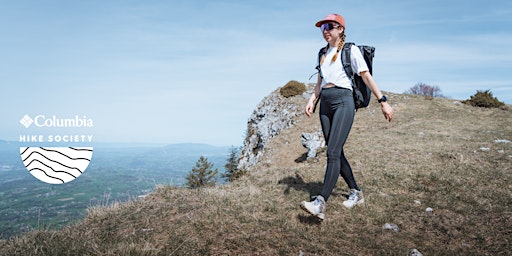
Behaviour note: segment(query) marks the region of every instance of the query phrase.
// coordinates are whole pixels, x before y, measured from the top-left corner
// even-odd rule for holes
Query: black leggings
[[[353,123],[355,112],[354,100],[351,90],[338,87],[333,87],[322,89],[320,107],[320,120],[324,136],[327,146],[327,165],[321,194],[327,202],[337,182],[339,174],[341,175],[350,189],[359,189],[355,181],[352,170],[344,154],[343,147],[347,139]]]

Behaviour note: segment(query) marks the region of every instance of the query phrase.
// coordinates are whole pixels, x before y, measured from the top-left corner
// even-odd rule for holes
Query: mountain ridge
[[[83,221],[57,231],[40,229],[9,240],[0,241],[0,246],[7,256],[28,252],[42,255],[80,254],[85,255],[239,255],[406,255],[415,251],[430,255],[486,255],[507,254],[512,248],[509,240],[512,221],[510,196],[512,175],[512,145],[503,141],[512,140],[512,116],[508,110],[475,108],[451,99],[437,98],[428,100],[421,96],[387,93],[395,112],[395,118],[390,124],[385,121],[376,102],[372,102],[369,107],[358,111],[345,150],[356,177],[365,192],[366,203],[351,210],[345,209],[341,203],[347,191],[343,181],[339,181],[328,204],[325,221],[320,223],[299,208],[299,202],[317,194],[321,188],[326,161],[325,151],[320,150],[317,157],[308,160],[303,157],[308,150],[301,145],[301,133],[319,131],[318,113],[311,118],[297,114],[292,117],[293,124],[270,137],[255,153],[259,155],[249,174],[234,182],[211,188],[191,189],[161,186],[143,199],[104,207],[92,207]],[[272,100],[292,105],[299,111],[305,106],[306,98],[300,95],[286,99],[280,98]],[[266,105],[269,112],[279,111],[282,107]],[[270,97],[281,97],[275,90]]]

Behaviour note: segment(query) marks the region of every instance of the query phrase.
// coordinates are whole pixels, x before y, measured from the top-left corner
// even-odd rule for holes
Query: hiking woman
[[[350,189],[348,200],[344,201],[343,205],[349,209],[356,205],[364,202],[362,191],[355,181],[351,167],[344,154],[343,148],[352,126],[355,113],[355,106],[352,91],[351,80],[347,75],[341,63],[341,50],[345,42],[345,21],[343,17],[337,14],[329,14],[322,20],[318,21],[315,25],[321,29],[323,37],[328,42],[326,53],[320,58],[318,79],[314,91],[305,108],[305,114],[310,117],[316,100],[320,96],[320,110],[319,115],[323,133],[327,146],[327,164],[322,191],[314,200],[309,202],[305,201],[301,202],[301,208],[320,219],[324,219],[326,203],[336,184],[340,174]],[[350,62],[355,74],[360,76],[376,97],[381,105],[382,112],[388,122],[393,118],[393,109],[387,102],[387,98],[382,93],[373,79],[358,47],[353,45],[350,49]]]

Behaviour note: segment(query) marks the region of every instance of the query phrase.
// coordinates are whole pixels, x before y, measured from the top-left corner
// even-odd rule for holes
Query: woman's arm
[[[384,95],[378,87],[371,74],[367,71],[362,71],[360,74],[362,78],[366,85],[370,87],[371,90],[376,97],[377,99],[381,99]],[[384,116],[389,122],[392,120],[394,112],[391,106],[386,102],[380,102],[381,106],[382,112]]]
[[[309,100],[306,106],[305,110],[305,114],[309,117],[311,116],[311,113],[314,107],[315,101],[319,96],[320,94],[320,87],[322,80],[320,74],[318,74],[317,83],[315,86],[314,91]]]

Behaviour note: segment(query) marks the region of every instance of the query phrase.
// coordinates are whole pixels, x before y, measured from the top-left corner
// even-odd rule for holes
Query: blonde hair
[[[340,35],[341,40],[340,41],[338,44],[337,50],[333,57],[332,56],[331,62],[335,62],[337,59],[338,54],[341,50],[345,42],[345,38],[346,36],[344,30]],[[324,53],[321,58],[320,63],[321,64],[324,62],[326,53],[328,48],[329,48],[329,43],[327,43]]]

